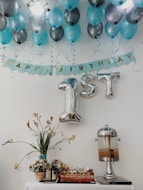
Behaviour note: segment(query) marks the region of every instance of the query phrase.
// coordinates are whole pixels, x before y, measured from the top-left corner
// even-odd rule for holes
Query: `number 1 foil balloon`
[[[58,88],[62,90],[65,90],[65,109],[64,113],[62,113],[60,117],[62,122],[77,123],[79,123],[81,119],[81,117],[76,111],[76,107],[77,91],[76,93],[77,87],[77,79],[73,78],[66,78],[64,81],[59,84]]]
[[[113,73],[98,73],[97,76],[98,80],[105,80],[106,82],[106,89],[105,96],[108,98],[112,98],[113,96],[113,89],[112,80],[115,79],[120,78],[120,73],[119,72],[115,72]]]
[[[81,91],[80,94],[82,97],[86,97],[87,98],[95,96],[95,92],[96,88],[95,81],[97,77],[94,75],[90,74],[86,74],[82,76],[81,79],[81,84],[84,89],[84,90]]]

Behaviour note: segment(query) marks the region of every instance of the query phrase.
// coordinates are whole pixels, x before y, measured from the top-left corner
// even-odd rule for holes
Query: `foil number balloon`
[[[76,94],[77,84],[77,80],[74,78],[68,78],[66,79],[62,82],[60,83],[58,87],[60,88],[58,89],[65,90],[65,109],[64,113],[60,116],[62,122],[77,123],[79,123],[81,119],[81,117],[76,111],[76,99],[77,95]]]

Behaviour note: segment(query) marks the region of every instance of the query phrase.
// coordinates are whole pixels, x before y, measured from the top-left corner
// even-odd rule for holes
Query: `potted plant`
[[[35,152],[39,152],[39,159],[43,159],[46,160],[47,158],[47,154],[48,150],[57,148],[60,149],[60,144],[66,142],[70,142],[75,139],[75,135],[73,135],[70,137],[65,137],[64,133],[60,129],[59,130],[61,121],[60,117],[59,120],[58,125],[53,125],[53,119],[52,115],[47,121],[46,119],[45,125],[42,124],[41,117],[42,116],[37,113],[33,113],[34,121],[33,119],[33,123],[32,127],[30,121],[27,122],[27,127],[36,139],[37,144],[29,142],[18,140],[20,141],[15,141],[12,139],[7,140],[3,145],[17,143],[24,143],[30,146],[33,150],[32,150],[25,155],[20,161],[20,162],[15,164],[14,168],[17,169],[20,165],[21,163],[26,157]]]

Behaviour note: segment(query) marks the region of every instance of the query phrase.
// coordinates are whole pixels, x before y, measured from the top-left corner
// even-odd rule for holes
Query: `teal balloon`
[[[116,6],[119,6],[126,2],[126,0],[110,0],[111,3]]]
[[[102,24],[102,22],[104,18],[104,10],[102,6],[98,7],[94,7],[90,5],[88,8],[87,13],[87,18],[90,24],[95,25],[99,25],[101,22]]]
[[[132,39],[136,33],[137,31],[137,24],[131,24],[129,23],[125,20],[124,20],[121,25],[121,29],[120,32],[122,37],[126,39]]]
[[[72,26],[68,24],[65,26],[65,36],[68,41],[73,43],[76,42],[79,38],[81,34],[81,29],[79,24],[77,24],[73,26]]]
[[[7,27],[5,28],[4,29],[0,31],[0,43],[5,44],[9,44],[11,42],[12,38],[12,34],[10,28]]]
[[[53,8],[49,13],[48,16],[47,21],[50,25],[52,27],[57,28],[62,25],[63,19],[63,14],[61,10],[58,8],[57,7]]]
[[[18,12],[14,15],[15,16],[9,17],[9,21],[10,27],[13,29],[11,30],[19,31],[23,30],[25,27],[25,19],[22,13]]]
[[[32,34],[32,38],[33,42],[39,46],[45,45],[47,43],[48,39],[48,35],[46,30],[45,29],[39,32],[34,32],[33,30]]]
[[[133,0],[134,4],[138,7],[141,7],[142,9],[143,5],[143,0]]]
[[[65,9],[71,10],[77,7],[80,0],[60,0],[61,2],[61,3]]]
[[[118,34],[120,30],[120,24],[115,24],[117,25],[106,22],[105,27],[105,33],[106,33],[108,37],[113,38],[115,38]]]

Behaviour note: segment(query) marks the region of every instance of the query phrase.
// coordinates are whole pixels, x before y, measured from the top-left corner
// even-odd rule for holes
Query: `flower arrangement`
[[[42,160],[37,160],[35,163],[30,165],[29,167],[30,171],[35,172],[44,172],[48,170],[49,168],[50,170],[50,165],[48,161],[44,159],[40,159]]]
[[[30,131],[35,138],[36,136],[37,142],[37,144],[32,143],[24,141],[14,141],[11,139],[7,140],[3,145],[15,143],[24,143],[28,145],[33,148],[33,150],[27,153],[20,161],[20,162],[15,164],[14,168],[17,169],[20,165],[23,160],[31,154],[35,152],[39,152],[40,156],[40,159],[46,159],[47,152],[48,150],[57,148],[61,150],[60,144],[65,142],[68,141],[69,143],[76,138],[75,137],[74,133],[70,138],[65,137],[63,131],[59,130],[59,129],[61,121],[60,117],[59,120],[58,125],[53,125],[53,118],[52,116],[47,120],[45,125],[42,124],[41,119],[41,115],[40,115],[37,113],[33,113],[34,120],[33,121],[33,125],[32,127],[29,120],[27,123],[27,127]],[[56,137],[58,137],[57,139],[56,141]],[[38,162],[37,164],[39,164]]]

